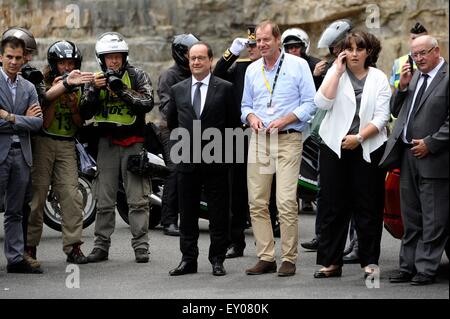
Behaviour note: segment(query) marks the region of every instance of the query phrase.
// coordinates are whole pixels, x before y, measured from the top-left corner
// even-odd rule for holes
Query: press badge
[[[273,115],[275,111],[275,107],[269,102],[268,104],[267,102],[266,113],[269,115]]]

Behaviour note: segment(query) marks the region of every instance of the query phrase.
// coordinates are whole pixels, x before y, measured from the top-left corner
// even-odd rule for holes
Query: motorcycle
[[[317,177],[318,173],[318,142],[310,136],[305,141],[303,147],[302,158],[297,188],[297,195],[299,199],[315,202],[318,188]],[[160,224],[162,207],[162,196],[164,189],[164,173],[152,174],[157,170],[164,170],[165,164],[162,155],[156,155],[146,151],[137,156],[141,156],[145,155],[147,159],[141,159],[142,163],[146,161],[152,165],[145,173],[142,167],[140,172],[135,172],[150,179],[152,187],[152,192],[149,196],[149,229],[153,229]],[[96,201],[93,195],[92,187],[92,183],[96,170],[96,166],[90,173],[84,173],[79,169],[79,192],[82,197],[83,207],[83,229],[89,226],[95,221],[96,207]],[[50,187],[46,203],[44,209],[44,223],[54,230],[61,231],[61,211],[56,194]],[[120,181],[116,199],[116,207],[119,214],[124,221],[129,225],[128,213],[129,211],[125,192],[122,181]],[[204,219],[208,219],[208,206],[203,193],[199,206],[199,216]],[[276,205],[271,205],[271,211],[275,236],[279,238],[279,226],[277,218]]]

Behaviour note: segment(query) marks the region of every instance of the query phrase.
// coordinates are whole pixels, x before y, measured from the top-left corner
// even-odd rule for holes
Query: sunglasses
[[[257,44],[255,43],[246,43],[246,47],[249,48],[256,48]]]

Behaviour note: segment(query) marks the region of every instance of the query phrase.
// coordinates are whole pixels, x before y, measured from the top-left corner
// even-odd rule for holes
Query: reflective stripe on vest
[[[397,89],[399,85],[401,71],[403,66],[408,60],[408,55],[404,55],[404,56],[399,57],[396,62],[398,61],[397,68],[394,75],[394,87]],[[417,67],[415,63],[414,62],[413,69],[417,69]]]
[[[100,111],[96,114],[94,118],[96,122],[102,122],[113,123],[121,125],[131,125],[136,121],[136,116],[132,113],[127,104],[120,99],[117,95],[106,90],[101,89],[100,93],[99,100],[103,105]],[[131,90],[131,81],[127,71],[126,71],[122,78],[122,82]]]
[[[72,114],[70,110],[70,106],[68,104],[69,94],[64,94],[55,101],[55,115],[48,128],[43,130],[46,134],[55,136],[68,137],[73,137],[77,131],[77,127],[74,123],[72,118]],[[81,95],[80,89],[78,90],[77,95],[77,103],[79,106]]]

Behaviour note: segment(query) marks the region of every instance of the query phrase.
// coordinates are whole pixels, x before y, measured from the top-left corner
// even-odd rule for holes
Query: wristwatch
[[[364,138],[358,133],[357,135],[356,133],[356,138],[357,140],[360,144],[364,142]]]
[[[15,122],[15,115],[11,113],[8,113],[8,114],[5,118],[6,121],[11,122]]]

